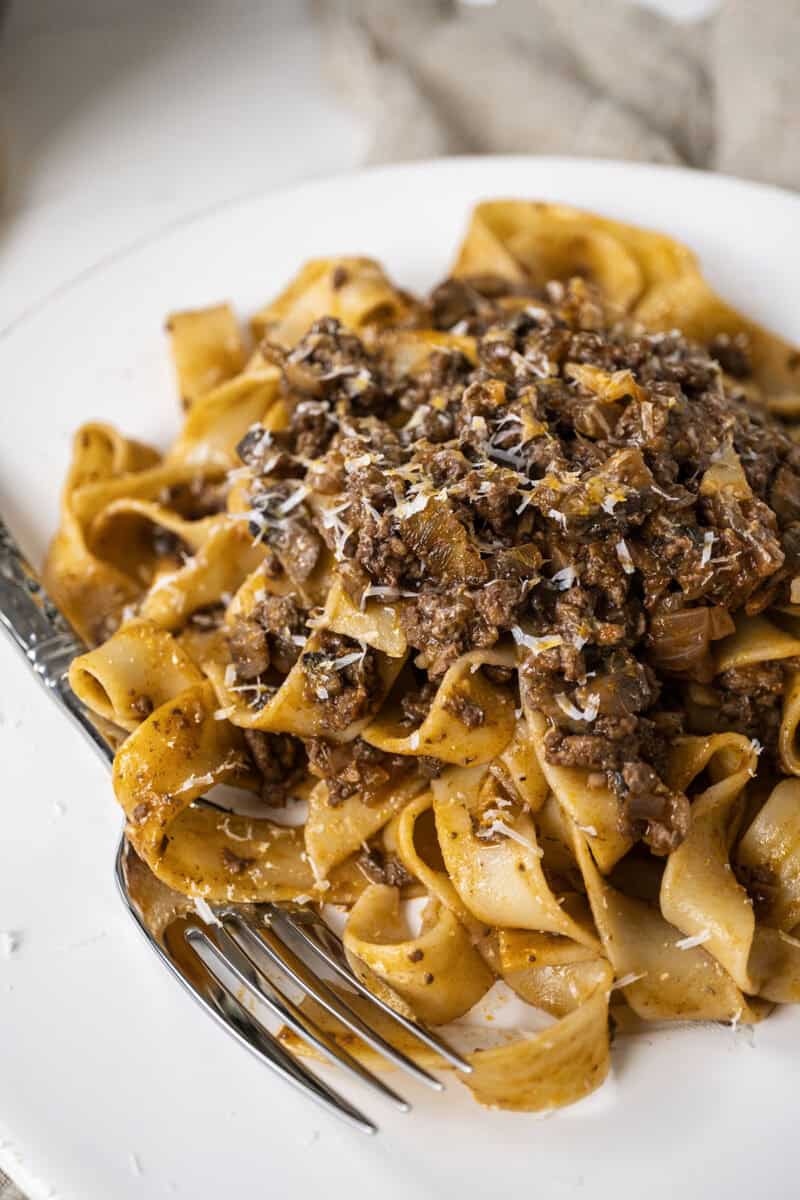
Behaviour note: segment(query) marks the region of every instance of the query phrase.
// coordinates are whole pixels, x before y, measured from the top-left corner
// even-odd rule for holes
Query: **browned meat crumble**
[[[324,704],[326,721],[331,731],[341,731],[371,712],[372,702],[380,693],[381,683],[377,665],[377,655],[374,650],[349,638],[325,631],[320,636],[320,650],[303,652],[301,661],[304,677],[304,695],[310,704]]]
[[[282,675],[288,674],[299,656],[306,637],[306,614],[291,596],[270,596],[257,603],[248,618],[238,620],[228,635],[228,644],[239,679],[248,681],[257,678],[273,667]]]
[[[621,827],[663,854],[678,845],[689,823],[689,803],[662,780],[668,748],[685,729],[689,689],[702,688],[716,728],[738,729],[774,749],[786,665],[772,664],[714,675],[713,644],[733,631],[733,613],[754,614],[788,599],[790,581],[800,567],[800,450],[777,420],[747,400],[740,384],[751,372],[746,341],[720,337],[708,348],[674,333],[651,334],[613,322],[586,281],[549,285],[535,302],[501,279],[445,280],[423,305],[422,327],[452,334],[414,368],[398,368],[397,330],[360,339],[329,317],[316,322],[291,351],[266,343],[261,350],[281,371],[290,424],[279,434],[254,428],[239,447],[242,460],[253,470],[251,528],[295,581],[308,580],[326,546],[354,603],[376,590],[401,601],[402,623],[422,685],[402,700],[409,728],[424,720],[438,681],[460,654],[513,638],[521,648],[520,683],[526,702],[548,717],[547,754],[552,762],[583,767],[621,798]],[[359,642],[327,633],[320,651],[305,652],[296,645],[306,617],[291,601],[269,601],[231,633],[231,650],[240,680],[262,679],[301,658],[307,696],[328,705],[332,734],[368,714],[379,689],[375,652]],[[337,749],[333,802],[396,769],[356,745]],[[470,730],[484,718],[468,700],[456,714]],[[312,750],[312,764],[331,780],[330,751]]]
[[[387,853],[376,847],[367,847],[358,856],[356,860],[357,865],[371,882],[396,887],[402,887],[414,882],[414,878],[407,870],[404,865],[396,855]]]
[[[285,803],[293,788],[304,774],[306,763],[306,754],[302,741],[292,735],[272,733],[249,729],[244,731],[245,741],[254,764],[262,777],[261,797],[264,801],[274,807],[278,807]]]
[[[327,781],[329,804],[336,806],[349,797],[357,793],[368,803],[389,781],[414,768],[415,760],[395,755],[389,755],[358,738],[350,743],[338,744],[322,738],[312,738],[307,745],[310,770]]]

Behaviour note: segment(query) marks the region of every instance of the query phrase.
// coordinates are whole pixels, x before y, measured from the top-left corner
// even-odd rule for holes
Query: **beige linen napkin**
[[[608,157],[694,165],[794,187],[800,186],[800,142],[792,135],[800,98],[800,0],[726,0],[707,21],[680,24],[622,0],[504,0],[482,5],[455,0],[314,0],[324,37],[323,58],[338,90],[371,125],[370,163],[458,153],[534,153]]]
[[[25,1196],[7,1176],[0,1169],[0,1200],[26,1200]]]

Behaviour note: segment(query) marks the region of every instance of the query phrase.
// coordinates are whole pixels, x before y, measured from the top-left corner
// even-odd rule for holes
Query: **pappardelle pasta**
[[[759,1022],[775,1005],[800,1001],[800,616],[800,352],[741,316],[710,291],[691,252],[667,237],[558,205],[496,200],[476,207],[451,276],[421,300],[397,288],[369,258],[316,259],[251,320],[247,337],[227,305],[172,315],[168,323],[185,423],[166,455],[95,422],[79,430],[45,577],[54,597],[92,648],[71,664],[71,686],[93,711],[125,730],[112,777],[131,845],[160,881],[184,895],[215,901],[344,905],[344,944],[355,971],[406,1015],[440,1026],[460,1019],[499,980],[553,1021],[541,1034],[513,1033],[471,1054],[475,1073],[464,1081],[482,1104],[536,1111],[569,1104],[599,1087],[608,1072],[611,1029],[667,1021]],[[219,783],[251,793],[250,817],[197,802]],[[408,927],[403,901],[426,898],[420,931]],[[279,808],[307,813],[303,823],[281,821]],[[334,1026],[353,1054],[370,1054]]]

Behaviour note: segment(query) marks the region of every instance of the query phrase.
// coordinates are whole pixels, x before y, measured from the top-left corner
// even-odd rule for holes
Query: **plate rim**
[[[370,179],[411,170],[433,171],[438,174],[461,167],[496,166],[502,169],[535,164],[557,170],[576,167],[636,174],[642,176],[659,175],[691,181],[691,185],[706,183],[716,188],[734,189],[757,196],[789,201],[800,206],[800,194],[780,185],[682,164],[656,163],[592,156],[516,154],[463,154],[433,158],[411,159],[346,168],[341,171],[282,185],[259,187],[179,216],[103,255],[50,289],[35,301],[25,306],[0,327],[0,344],[29,319],[37,317],[52,303],[60,299],[101,270],[110,267],[172,234],[184,230],[205,219],[246,206],[261,199],[290,202],[297,194],[338,184],[356,184],[360,178]]]

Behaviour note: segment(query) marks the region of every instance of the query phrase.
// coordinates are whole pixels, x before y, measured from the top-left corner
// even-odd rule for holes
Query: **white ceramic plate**
[[[403,1118],[355,1089],[345,1088],[382,1122],[382,1134],[372,1141],[342,1128],[278,1082],[208,1021],[160,966],[118,903],[110,869],[120,821],[104,770],[4,644],[0,649],[0,929],[19,934],[18,950],[0,960],[0,1163],[27,1187],[33,1199],[122,1200],[138,1197],[349,1197],[370,1193],[385,1199],[536,1193],[550,1200],[590,1194],[598,1200],[731,1197],[792,1192],[799,1014],[783,1010],[752,1034],[720,1027],[676,1030],[615,1048],[613,1077],[598,1095],[547,1120],[481,1111],[454,1079],[440,1099],[402,1081],[416,1109]],[[277,291],[306,256],[353,251],[378,256],[401,284],[422,289],[444,275],[474,201],[491,196],[534,197],[564,201],[675,234],[699,251],[712,284],[745,311],[800,342],[799,198],[779,191],[691,171],[550,159],[472,159],[380,169],[254,198],[189,223],[114,259],[91,268],[0,335],[0,509],[38,561],[57,518],[57,501],[74,427],[87,418],[111,420],[133,435],[164,444],[177,428],[177,411],[161,322],[167,310],[231,297],[244,313]]]

